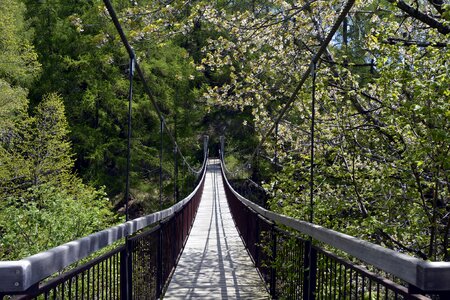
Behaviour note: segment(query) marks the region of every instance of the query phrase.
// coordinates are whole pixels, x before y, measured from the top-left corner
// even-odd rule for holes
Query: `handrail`
[[[156,223],[173,215],[180,210],[191,200],[198,190],[205,178],[207,159],[207,150],[205,149],[204,159],[202,169],[203,174],[201,179],[192,193],[182,200],[168,208],[127,222],[92,234],[82,238],[64,244],[17,261],[0,261],[0,294],[5,293],[16,293],[25,291],[42,280],[97,251],[123,238],[132,234],[145,227]]]
[[[343,251],[360,260],[395,276],[400,279],[425,292],[435,292],[450,291],[450,262],[428,262],[354,237],[314,224],[273,212],[263,208],[240,195],[232,188],[226,176],[225,172],[223,172],[223,178],[232,193],[245,205],[271,221],[284,225],[321,242]],[[224,163],[221,159],[221,165],[223,171],[224,169]]]

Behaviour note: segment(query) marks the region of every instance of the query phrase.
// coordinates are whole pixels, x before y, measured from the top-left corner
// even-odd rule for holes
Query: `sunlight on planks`
[[[247,252],[235,227],[230,213],[223,186],[219,160],[210,160],[208,167],[202,200],[192,229],[184,250],[164,297],[164,299],[270,299],[269,295]]]

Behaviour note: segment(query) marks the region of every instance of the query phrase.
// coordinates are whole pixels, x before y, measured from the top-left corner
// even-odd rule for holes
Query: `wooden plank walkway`
[[[269,295],[244,246],[232,219],[224,191],[219,161],[211,159],[208,163],[206,178],[203,194],[197,215],[184,250],[163,299],[270,299]]]

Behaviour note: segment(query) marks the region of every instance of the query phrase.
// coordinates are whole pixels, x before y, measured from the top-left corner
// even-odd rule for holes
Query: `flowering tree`
[[[316,97],[317,101],[316,126],[315,222],[367,238],[399,250],[411,253],[426,259],[449,259],[449,174],[450,126],[448,26],[448,5],[442,1],[357,1],[317,65]],[[219,74],[221,79],[203,95],[207,102],[241,110],[251,110],[253,118],[252,123],[260,137],[264,136],[294,92],[302,75],[309,68],[311,60],[335,21],[345,1],[255,1],[249,6],[241,5],[198,3],[190,19],[205,23],[220,34],[209,39],[203,50],[205,55],[199,69],[206,73]],[[263,146],[266,156],[274,158],[275,152],[282,167],[281,171],[265,179],[265,186],[271,197],[271,209],[306,220],[309,213],[309,166],[312,81],[307,81],[295,98],[295,102],[278,124],[278,137],[271,135]]]

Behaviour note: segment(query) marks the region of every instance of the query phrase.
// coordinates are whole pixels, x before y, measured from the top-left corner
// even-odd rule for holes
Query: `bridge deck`
[[[189,237],[177,267],[174,273],[166,293],[163,299],[195,299],[199,298],[218,299],[268,299],[269,297],[263,283],[246,251],[232,219],[225,194],[218,160],[210,160],[208,166],[203,194],[197,215]]]

